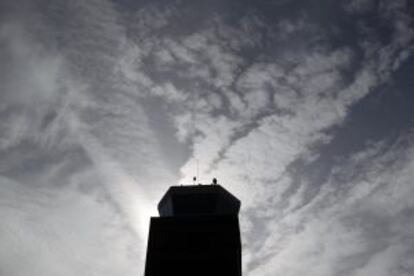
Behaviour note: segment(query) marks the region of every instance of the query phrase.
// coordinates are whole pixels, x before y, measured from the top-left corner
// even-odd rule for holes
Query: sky
[[[245,276],[304,275],[331,276],[405,276],[414,275],[414,49],[414,2],[409,0],[254,0],[160,0],[156,1],[138,0],[1,0],[0,7],[0,276],[143,275],[149,218],[157,215],[156,205],[169,186],[190,182],[197,171],[201,182],[210,183],[213,177],[243,202],[240,216],[243,250],[243,271]]]

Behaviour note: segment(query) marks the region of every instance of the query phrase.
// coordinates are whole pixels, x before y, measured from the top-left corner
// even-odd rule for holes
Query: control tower
[[[238,217],[241,202],[219,184],[206,185],[174,186],[170,187],[159,203],[158,208],[160,217],[151,217],[146,259],[145,276],[169,276],[173,275],[186,276],[241,276],[241,242]]]

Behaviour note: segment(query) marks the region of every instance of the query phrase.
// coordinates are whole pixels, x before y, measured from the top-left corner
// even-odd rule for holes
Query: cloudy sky
[[[243,269],[246,276],[303,275],[332,276],[352,275],[401,276],[414,274],[414,12],[414,0],[317,0],[192,0],[162,1],[134,0],[1,0],[0,8],[0,276],[143,275],[149,216],[156,215],[156,204],[169,186],[191,181],[198,163],[201,181],[209,183],[213,176],[242,201],[241,222],[243,246]]]

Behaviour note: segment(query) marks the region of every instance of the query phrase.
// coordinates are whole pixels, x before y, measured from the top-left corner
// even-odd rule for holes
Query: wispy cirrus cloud
[[[2,158],[0,163],[1,185],[2,192],[0,198],[3,219],[1,261],[2,272],[11,275],[26,275],[31,274],[52,275],[93,274],[116,275],[135,274],[142,270],[148,221],[155,208],[148,203],[158,197],[167,183],[174,178],[163,163],[163,155],[139,100],[132,98],[124,89],[121,76],[117,75],[116,64],[124,46],[123,27],[116,22],[119,18],[112,3],[99,1],[95,3],[56,2],[46,8],[40,3],[24,3],[18,7],[10,4],[8,12],[14,20],[5,18],[1,30],[1,53],[7,63],[3,66],[1,102],[2,122],[0,135]]]
[[[8,274],[26,275],[33,268],[43,275],[59,273],[63,275],[83,274],[128,275],[142,269],[148,217],[167,186],[179,180],[188,181],[196,173],[195,165],[199,160],[201,180],[206,182],[215,176],[244,203],[241,216],[244,247],[244,272],[249,275],[297,275],[306,273],[313,275],[408,275],[412,270],[409,245],[411,206],[408,199],[413,193],[408,181],[411,175],[411,134],[404,130],[396,137],[359,138],[359,147],[344,146],[346,137],[339,139],[348,127],[353,134],[359,131],[350,119],[356,106],[372,107],[368,100],[389,85],[410,59],[413,51],[412,17],[407,10],[405,1],[353,1],[330,4],[297,3],[293,1],[261,2],[253,5],[243,2],[212,3],[205,5],[200,2],[141,2],[81,1],[42,3],[35,1],[19,6],[7,4],[9,16],[0,32],[1,52],[7,63],[1,70],[2,87],[0,151],[5,158],[0,163],[0,172],[7,196],[0,198],[10,226],[2,229],[8,238],[15,229],[40,228],[31,236],[25,233],[4,243],[8,249],[18,252],[19,240],[26,240],[29,247],[23,257],[29,261],[18,272],[14,266],[15,256],[3,251],[5,268]],[[70,244],[81,244],[86,243],[83,261],[73,257]],[[47,268],[47,261],[54,258],[59,261],[68,257],[70,266]],[[106,243],[103,262],[93,260],[97,244]],[[116,263],[108,270],[107,252],[116,252]],[[61,227],[57,214],[69,217],[70,226]],[[24,197],[20,207],[9,202],[7,197]],[[61,233],[58,239],[50,240],[41,231]],[[37,249],[44,255],[36,268],[33,257]],[[60,247],[62,251],[49,251],[49,247]],[[50,191],[47,198],[42,195],[42,191]],[[39,219],[26,221],[31,215]],[[91,238],[92,230],[99,234]],[[74,239],[71,231],[79,234]]]
[[[0,212],[3,222],[0,228],[2,249],[0,254],[1,258],[1,272],[8,275],[27,275],[31,273],[35,275],[68,275],[74,272],[92,274],[116,275],[138,273],[140,269],[138,266],[129,266],[129,259],[132,255],[139,259],[139,249],[131,245],[137,240],[133,234],[129,232],[127,223],[121,219],[118,213],[114,212],[113,208],[103,200],[99,201],[87,195],[82,195],[70,187],[60,189],[40,188],[28,188],[22,184],[2,177],[0,183],[2,190],[0,201],[2,207]],[[117,242],[108,242],[110,240]]]
[[[242,199],[244,210],[242,218],[245,240],[248,247],[246,255],[246,271],[263,275],[285,274],[298,276],[313,267],[312,273],[316,275],[363,273],[370,270],[368,260],[377,253],[373,248],[360,246],[360,242],[366,242],[364,226],[352,228],[350,234],[340,215],[312,220],[317,214],[298,212],[324,195],[322,187],[344,185],[340,182],[330,183],[321,179],[322,183],[303,180],[307,176],[297,177],[299,172],[305,173],[307,164],[318,164],[322,146],[331,143],[336,134],[330,130],[345,123],[353,106],[385,84],[411,54],[412,41],[411,18],[405,13],[403,1],[393,5],[382,2],[369,11],[377,15],[378,20],[389,26],[390,34],[386,40],[382,31],[363,18],[357,18],[354,31],[357,39],[348,45],[334,46],[332,42],[338,34],[338,30],[323,27],[310,14],[295,20],[283,19],[277,26],[278,32],[267,31],[252,33],[266,25],[265,19],[251,15],[243,20],[245,25],[235,27],[214,19],[205,24],[201,31],[171,39],[168,35],[166,22],[154,30],[159,36],[149,38],[142,51],[150,55],[149,63],[135,63],[131,80],[145,84],[150,97],[159,97],[168,103],[172,111],[172,121],[176,123],[178,137],[192,142],[193,155],[182,168],[183,180],[188,179],[195,173],[194,164],[201,160],[201,175],[205,178],[216,176],[226,181],[226,185]],[[369,3],[354,3],[345,10],[355,17],[364,9],[369,9]],[[351,213],[353,209],[346,204],[321,207],[326,213],[341,207]],[[277,52],[267,50],[263,41],[272,41]],[[338,254],[334,250],[345,241],[350,245]],[[398,258],[394,255],[384,271],[388,271]],[[339,233],[320,240],[321,233]],[[382,174],[377,178],[384,178],[393,171]],[[357,190],[355,194],[364,198],[362,191]],[[144,70],[149,64],[154,64],[151,70]],[[300,266],[296,263],[305,262],[307,266]],[[289,227],[283,227],[285,218]],[[364,187],[361,182],[354,187]],[[323,220],[334,223],[332,227]],[[361,254],[360,262],[354,261]],[[249,57],[249,51],[255,54]],[[140,56],[137,60],[146,60]]]
[[[366,275],[376,271],[382,275],[408,275],[411,268],[409,262],[412,245],[405,241],[410,240],[412,224],[409,213],[412,207],[409,198],[413,191],[410,182],[412,167],[411,145],[407,151],[405,141],[413,139],[409,136],[391,145],[387,144],[372,145],[365,151],[356,154],[333,169],[334,172],[316,197],[307,206],[290,206],[282,211],[284,215],[270,223],[269,230],[273,229],[272,233],[261,246],[257,255],[268,256],[267,265],[254,265],[253,275],[269,275],[286,271],[292,275],[298,275],[305,272],[321,275]],[[304,196],[298,192],[290,203],[303,201],[294,198]],[[379,265],[378,260],[386,261]]]
[[[175,87],[172,94],[165,90],[165,98],[156,84],[152,84],[157,92],[148,94],[166,99],[172,106],[177,105],[173,119],[177,123],[179,137],[192,140],[193,155],[183,167],[184,179],[190,179],[197,159],[202,160],[202,175],[206,178],[216,176],[226,180],[226,185],[241,198],[245,209],[242,219],[245,226],[244,236],[249,248],[273,247],[255,254],[247,250],[246,271],[263,275],[273,275],[277,273],[299,275],[313,267],[312,274],[319,275],[363,273],[370,270],[369,259],[377,254],[392,254],[393,248],[383,251],[359,244],[366,242],[364,225],[352,227],[350,234],[340,215],[312,220],[316,213],[295,213],[323,196],[323,187],[333,185],[336,190],[339,183],[315,183],[303,181],[299,182],[296,173],[302,169],[295,164],[303,162],[308,165],[318,161],[320,146],[330,143],[335,135],[331,129],[344,123],[353,106],[383,85],[410,55],[412,39],[410,17],[406,15],[401,1],[399,5],[380,4],[377,11],[378,19],[390,27],[391,33],[388,39],[382,40],[377,29],[369,27],[369,23],[362,18],[358,20],[355,29],[358,39],[355,45],[332,46],[331,33],[317,24],[311,16],[294,21],[282,21],[280,34],[273,33],[266,37],[294,47],[280,49],[280,54],[268,53],[260,46],[260,38],[253,38],[247,43],[243,40],[236,40],[237,47],[229,47],[219,39],[223,29],[232,37],[243,29],[222,28],[218,31],[212,28],[173,42],[168,38],[165,45],[163,38],[155,38],[155,45],[161,44],[163,53],[152,58],[163,65],[155,74],[164,78],[156,81],[168,80],[168,87]],[[253,44],[256,52],[263,50],[261,54],[249,59],[240,59],[239,49],[247,49]],[[352,213],[353,208],[344,203],[332,204],[321,209],[329,213],[337,207]],[[211,49],[217,50],[214,56],[226,61],[224,67],[208,57]],[[389,266],[382,268],[390,273],[398,255],[390,256]],[[339,253],[334,250],[344,242],[348,242],[349,246]],[[322,240],[318,238],[322,233],[339,233]],[[381,174],[376,177],[385,179],[391,172]],[[310,31],[314,36],[297,36]],[[364,193],[359,190],[354,192],[364,199]],[[259,231],[254,225],[266,225]],[[283,226],[285,218],[291,228]],[[307,221],[303,225],[294,219]],[[364,183],[358,183],[355,187],[363,187]],[[218,92],[217,101],[212,97]],[[308,264],[299,267],[298,262]],[[268,219],[275,222],[264,224]],[[395,249],[399,254],[405,250]],[[356,256],[365,256],[355,261]]]

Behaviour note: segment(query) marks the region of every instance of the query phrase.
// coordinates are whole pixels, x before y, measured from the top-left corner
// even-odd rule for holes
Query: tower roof
[[[207,215],[237,215],[241,205],[238,199],[220,185],[191,185],[187,186],[171,186],[158,204],[158,210],[161,217],[176,216]]]

